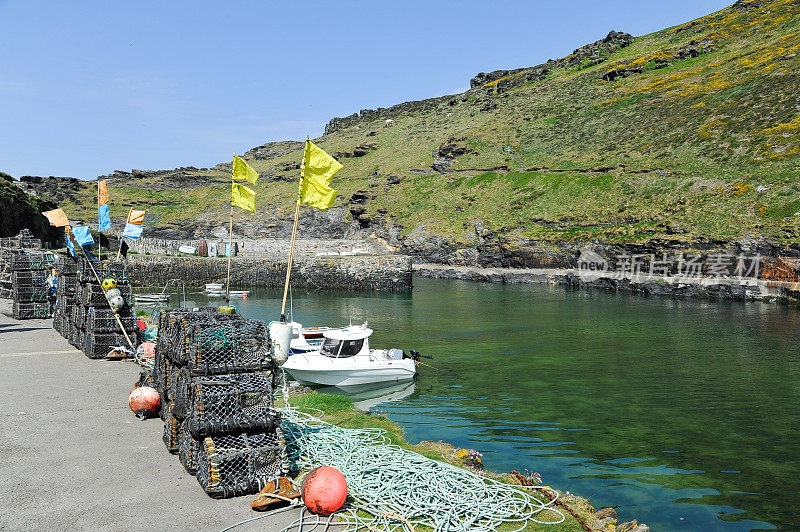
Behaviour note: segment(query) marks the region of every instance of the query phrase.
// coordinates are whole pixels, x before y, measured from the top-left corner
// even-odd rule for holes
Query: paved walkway
[[[208,497],[194,478],[185,472],[177,457],[168,453],[161,440],[163,425],[159,418],[139,421],[128,408],[128,396],[140,372],[136,363],[91,360],[69,345],[51,326],[51,320],[17,321],[10,317],[11,301],[0,299],[0,454],[2,461],[0,480],[0,530],[216,530],[258,515],[249,508],[251,496],[217,501]],[[299,516],[298,509],[236,528],[237,531],[279,530]]]

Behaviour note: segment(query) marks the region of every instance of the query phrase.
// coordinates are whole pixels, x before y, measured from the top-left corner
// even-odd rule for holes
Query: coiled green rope
[[[329,424],[314,416],[288,407],[282,409],[281,427],[285,435],[290,462],[294,468],[309,469],[322,465],[332,466],[340,470],[347,480],[349,494],[356,503],[336,513],[337,521],[324,523],[346,531],[369,530],[410,531],[419,526],[438,531],[493,531],[503,524],[518,524],[517,530],[523,530],[529,521],[544,524],[557,524],[564,521],[565,515],[553,507],[559,493],[548,487],[537,487],[533,489],[548,490],[553,499],[538,496],[522,488],[493,480],[443,462],[435,461],[392,444],[382,429],[348,429]],[[317,516],[303,515],[284,531],[300,529],[305,525],[320,524],[309,520]]]

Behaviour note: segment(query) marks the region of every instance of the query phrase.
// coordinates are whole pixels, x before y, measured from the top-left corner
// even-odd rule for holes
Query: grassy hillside
[[[361,190],[367,198],[355,212],[369,229],[395,227],[401,237],[415,232],[436,235],[467,246],[475,242],[475,222],[503,234],[551,242],[597,239],[607,242],[634,243],[663,239],[692,242],[701,239],[735,240],[754,237],[783,245],[800,241],[800,0],[796,0],[744,1],[700,19],[634,39],[631,45],[607,54],[601,49],[592,60],[582,58],[529,68],[461,94],[365,116],[315,141],[345,165],[333,185],[341,192],[338,204],[347,207],[353,193]],[[199,189],[169,188],[169,177],[114,180],[112,215],[123,217],[129,204],[148,205],[154,223],[179,225],[190,217],[211,225],[227,217],[229,189],[225,185],[229,164],[210,169],[183,171],[183,178],[198,176]],[[259,215],[237,214],[237,219],[252,222],[253,232],[292,215],[302,146],[296,143],[273,143],[247,152],[251,165],[263,175],[257,186]],[[86,189],[86,199],[67,206],[75,213],[93,213],[93,188]],[[384,127],[385,117],[394,119],[394,127]],[[350,221],[350,212],[344,211],[342,221]]]

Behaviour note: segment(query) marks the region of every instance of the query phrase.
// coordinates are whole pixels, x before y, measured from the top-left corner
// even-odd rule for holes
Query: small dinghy
[[[417,362],[414,357],[419,355],[414,350],[408,355],[400,349],[376,350],[369,349],[369,336],[374,332],[365,325],[325,331],[323,344],[319,350],[295,354],[289,357],[282,366],[293,378],[302,384],[315,384],[335,386],[347,386],[383,382],[391,382],[414,379]]]
[[[290,348],[289,355],[311,352],[320,350],[323,341],[322,332],[319,333],[319,336],[310,336],[305,334],[306,329],[299,322],[289,322],[292,327],[292,337],[290,341]],[[321,328],[327,330],[333,330],[329,327]],[[309,329],[320,329],[315,327]]]
[[[196,254],[197,250],[195,247],[187,245],[183,245],[179,246],[178,251],[181,253],[193,255]]]
[[[133,296],[136,303],[152,303],[165,302],[170,300],[170,294],[137,294]]]
[[[229,297],[232,298],[238,298],[247,299],[248,295],[249,295],[250,291],[246,291],[242,290],[238,291],[231,290],[230,292],[229,290]],[[224,293],[224,289],[220,292]]]

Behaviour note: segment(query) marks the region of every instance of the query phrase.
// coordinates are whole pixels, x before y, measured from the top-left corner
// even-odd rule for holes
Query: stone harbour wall
[[[292,269],[291,285],[298,288],[330,290],[371,290],[404,291],[412,288],[412,269],[410,257],[394,255],[390,256],[368,256],[295,258]],[[213,282],[224,282],[227,274],[227,258],[181,257],[142,255],[129,255],[126,268],[127,275],[136,286],[163,286],[170,279],[182,279],[187,285],[198,286]],[[271,258],[232,257],[231,262],[231,287],[282,287],[285,281],[286,261]]]
[[[666,276],[628,275],[622,278],[600,277],[593,279],[583,279],[577,269],[554,269],[484,268],[440,265],[436,264],[414,264],[414,272],[421,277],[507,284],[557,284],[586,289],[601,289],[628,292],[649,296],[666,296],[682,298],[696,298],[716,300],[777,302],[795,304],[800,302],[800,282],[771,281],[762,279],[710,278],[682,279]]]

